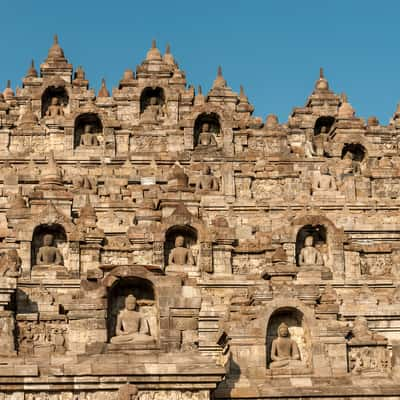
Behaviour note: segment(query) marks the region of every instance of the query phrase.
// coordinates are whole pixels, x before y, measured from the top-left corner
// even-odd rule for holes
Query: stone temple
[[[375,118],[359,119],[345,96],[334,94],[322,72],[304,106],[295,108],[285,124],[270,114],[265,121],[252,115],[254,109],[241,87],[239,95],[231,90],[219,69],[211,90],[207,94],[188,85],[169,48],[163,56],[154,43],[136,72],[125,70],[117,88],[109,91],[104,80],[98,93],[91,89],[82,67],[72,68],[56,38],[38,72],[32,63],[20,87],[13,90],[9,82],[0,100],[0,400],[212,400],[235,399],[400,399],[400,106],[386,127]]]

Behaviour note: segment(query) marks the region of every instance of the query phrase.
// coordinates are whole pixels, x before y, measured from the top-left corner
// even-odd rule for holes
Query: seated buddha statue
[[[324,260],[320,251],[314,247],[314,239],[312,235],[310,235],[305,238],[304,247],[301,249],[299,257],[299,265],[301,266],[324,265]]]
[[[53,245],[54,238],[52,234],[45,234],[43,237],[43,243],[42,247],[40,247],[36,257],[36,265],[62,265],[62,257],[61,253],[59,249]]]
[[[204,123],[202,126],[202,129],[199,135],[198,143],[198,147],[204,147],[202,148],[209,147],[215,147],[217,146],[217,142],[214,133],[210,132],[210,127],[208,123]]]
[[[297,368],[305,365],[300,361],[300,352],[297,344],[294,340],[290,338],[289,332],[288,325],[283,322],[279,326],[277,331],[278,337],[273,340],[271,350],[271,360],[270,367],[271,369],[280,368]]]
[[[178,265],[194,265],[194,259],[191,250],[184,246],[185,240],[183,236],[177,236],[175,240],[175,247],[171,251],[168,258],[168,264],[171,265],[173,264]]]
[[[63,116],[64,114],[63,108],[60,104],[59,100],[57,97],[53,97],[51,100],[50,106],[48,108],[46,112],[46,116],[49,117],[54,117]]]
[[[135,344],[144,344],[153,342],[155,340],[151,335],[148,321],[142,313],[136,310],[137,304],[135,296],[131,294],[125,298],[125,308],[118,313],[116,327],[115,336],[111,338],[111,344],[126,344],[130,343]]]
[[[84,130],[81,136],[80,141],[80,145],[86,147],[99,146],[99,141],[96,135],[93,131],[93,127],[88,124],[84,126]]]
[[[219,183],[217,178],[212,175],[210,167],[208,165],[204,165],[203,170],[196,185],[196,191],[218,191],[219,189]]]
[[[141,121],[146,122],[153,123],[158,121],[162,115],[161,111],[161,107],[158,103],[158,101],[157,97],[151,97],[148,104],[144,110],[141,116]]]

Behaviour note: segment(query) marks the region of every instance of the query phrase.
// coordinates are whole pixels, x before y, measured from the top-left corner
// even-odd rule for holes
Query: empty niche
[[[366,150],[364,146],[358,143],[351,143],[349,144],[345,144],[342,150],[341,157],[343,159],[346,157],[350,156],[353,161],[360,163],[365,159],[366,154]]]

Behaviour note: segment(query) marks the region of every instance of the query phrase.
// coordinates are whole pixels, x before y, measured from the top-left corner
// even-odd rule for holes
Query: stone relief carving
[[[390,254],[380,253],[382,254],[362,254],[360,257],[360,267],[361,275],[365,277],[369,276],[372,277],[381,277],[388,276],[392,275],[392,262]]]
[[[66,352],[66,335],[67,329],[64,323],[58,321],[54,321],[49,323],[39,322],[24,321],[18,323],[18,353],[26,355],[41,355],[54,353],[63,354]]]
[[[0,277],[7,277],[18,278],[21,274],[21,260],[18,254],[17,250],[13,249],[8,251],[5,253],[0,253]]]
[[[350,349],[349,354],[350,367],[350,371],[355,374],[364,374],[381,372],[382,373],[387,373],[390,365],[390,356],[389,351],[384,347],[380,346],[378,347],[355,347]]]

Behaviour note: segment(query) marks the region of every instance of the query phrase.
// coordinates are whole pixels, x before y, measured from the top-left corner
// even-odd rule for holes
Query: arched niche
[[[221,129],[220,117],[215,112],[211,112],[207,113],[203,113],[198,116],[195,121],[194,128],[194,145],[196,146],[200,144],[200,140],[201,134],[205,129],[208,129],[208,132],[218,137],[220,135]]]
[[[198,240],[198,233],[196,229],[189,225],[176,225],[171,227],[166,231],[165,236],[165,244],[164,249],[165,265],[168,265],[168,261],[171,251],[175,248],[175,244],[177,237],[182,236],[184,239],[184,247],[191,250],[191,251],[196,250],[195,248],[197,244]]]
[[[79,147],[81,144],[83,135],[87,134],[94,136],[91,144],[93,146],[99,145],[99,142],[97,136],[103,132],[103,125],[101,120],[99,116],[95,113],[85,113],[80,115],[75,119],[74,132],[74,148]]]
[[[130,295],[135,296],[137,303],[138,311],[145,315],[147,320],[148,320],[151,334],[154,338],[158,336],[158,313],[156,309],[156,295],[153,283],[146,279],[141,277],[124,277],[116,280],[112,286],[108,290],[108,314],[107,323],[108,341],[115,336],[117,317],[120,311],[124,309],[125,305],[125,299]]]
[[[31,262],[32,266],[47,264],[51,264],[64,265],[63,252],[63,248],[67,242],[67,236],[65,230],[63,226],[59,224],[41,224],[34,229],[32,237],[31,252]],[[52,248],[49,253],[51,258],[55,257],[57,252],[57,254],[62,257],[60,262],[52,262],[48,263],[40,261],[38,261],[38,256],[40,249],[45,246],[47,246]],[[51,243],[46,243],[49,237],[51,234]]]
[[[327,243],[327,230],[325,226],[320,224],[314,225],[309,224],[302,227],[298,232],[296,238],[296,246],[295,250],[296,258],[296,265],[300,266],[300,254],[305,245],[306,238],[310,236],[313,238],[313,246],[320,252],[322,257],[328,250],[324,248]]]
[[[46,88],[42,95],[41,101],[41,105],[42,117],[49,116],[54,116],[56,115],[49,115],[49,108],[55,100],[52,99],[57,99],[57,103],[59,108],[60,107],[62,111],[67,106],[69,101],[69,97],[67,92],[65,88],[60,86],[50,86]],[[54,114],[54,112],[50,113]]]
[[[148,106],[150,106],[154,101],[154,105],[156,105],[161,108],[165,103],[165,95],[164,91],[161,87],[157,87],[153,88],[151,87],[147,87],[142,91],[140,99],[140,113],[142,114]],[[156,99],[154,100],[151,99]]]
[[[271,350],[273,341],[278,337],[278,329],[281,324],[284,323],[288,326],[290,339],[295,341],[300,353],[300,362],[304,364],[304,367],[309,367],[311,363],[311,334],[305,322],[304,314],[299,309],[292,307],[280,307],[271,314],[267,324],[266,341],[266,364],[269,369],[271,362]]]
[[[335,122],[335,118],[331,116],[320,116],[316,121],[314,127],[314,135],[317,136],[321,134],[321,133],[325,134],[329,134]]]
[[[341,156],[342,160],[350,155],[352,160],[356,162],[360,163],[365,159],[367,151],[363,145],[358,143],[349,143],[344,145],[342,151]]]

